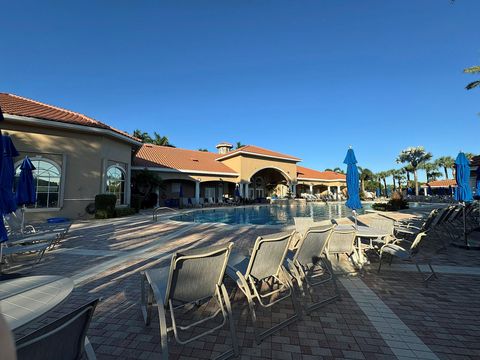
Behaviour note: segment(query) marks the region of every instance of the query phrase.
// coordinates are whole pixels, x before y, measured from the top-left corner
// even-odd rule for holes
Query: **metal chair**
[[[336,255],[339,260],[339,255],[343,254],[347,255],[356,265],[359,258],[359,249],[355,246],[356,238],[356,230],[352,228],[351,230],[334,230],[330,236],[326,248],[326,252],[327,256],[332,255]],[[356,256],[356,259],[353,257]]]
[[[16,341],[17,355],[17,360],[74,360],[81,359],[84,352],[89,360],[96,359],[95,354],[91,345],[86,336],[87,331],[92,317],[99,300],[96,299],[74,311]]]
[[[390,256],[390,264],[395,257],[403,261],[409,261],[414,263],[419,273],[423,276],[423,272],[420,268],[418,258],[419,260],[419,256],[420,246],[422,241],[427,234],[427,230],[422,232],[418,233],[415,239],[411,244],[409,248],[401,247],[403,246],[398,245],[398,241],[384,245],[380,251],[380,258],[379,263],[378,272],[380,272],[382,266],[382,262],[386,254]],[[428,281],[433,277],[438,278],[431,264],[430,259],[425,258],[431,273],[422,279],[427,287],[428,285]]]
[[[169,268],[151,269],[141,273],[141,307],[146,326],[150,324],[151,310],[154,304],[159,313],[160,336],[162,359],[168,359],[168,332],[173,331],[176,341],[181,345],[187,344],[220,329],[229,321],[230,333],[232,340],[232,349],[218,356],[217,359],[225,359],[234,355],[238,355],[238,348],[230,301],[223,280],[228,260],[233,243],[179,252],[174,254]],[[179,325],[175,314],[182,310],[188,311],[190,307],[208,302],[213,299],[219,308],[211,315],[205,316],[199,320],[186,325]],[[210,329],[188,338],[182,339],[181,332],[194,328],[216,318],[220,313],[223,319],[221,323]],[[167,328],[167,311],[171,314],[171,326]]]
[[[305,288],[306,288],[310,296],[312,304],[305,307],[308,313],[341,297],[337,286],[336,279],[328,259],[325,253],[326,246],[333,231],[333,226],[329,227],[323,227],[309,228],[300,241],[296,253],[290,252],[287,256],[287,263],[290,272],[295,279],[303,297],[306,297]],[[325,284],[326,283],[332,281],[334,287],[335,295],[321,301],[315,302],[313,295],[314,288]]]
[[[239,289],[243,292],[247,299],[256,341],[258,345],[267,337],[279,330],[287,326],[301,317],[301,312],[298,304],[296,300],[290,276],[284,266],[284,263],[289,243],[294,233],[282,233],[265,236],[261,236],[257,238],[250,256],[240,256],[230,259],[226,274],[235,281]],[[257,318],[255,310],[255,299],[260,307],[267,308],[289,298],[292,302],[294,310],[294,314],[281,322],[261,332],[257,329]]]

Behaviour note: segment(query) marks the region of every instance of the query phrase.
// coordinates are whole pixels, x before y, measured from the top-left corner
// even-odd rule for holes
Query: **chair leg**
[[[231,304],[229,298],[228,293],[224,285],[222,283],[221,288],[222,294],[226,307],[229,324],[230,330],[231,339],[232,339],[233,354],[235,357],[239,355],[238,339],[237,338],[234,321],[233,314],[231,307]],[[231,355],[228,351],[225,355],[218,358],[216,359],[223,359],[228,357]]]
[[[168,360],[169,356],[168,351],[168,334],[166,318],[166,312],[162,301],[157,301],[157,307],[159,316],[160,338],[161,350],[162,356],[162,360]]]
[[[88,360],[96,360],[96,356],[92,346],[88,338],[89,337],[85,337],[84,348],[85,354]]]
[[[150,325],[151,317],[151,313],[153,301],[153,294],[151,288],[146,279],[145,273],[141,273],[141,309],[144,320],[146,326]]]
[[[379,258],[379,266],[377,272],[377,273],[381,273],[380,272],[382,266],[383,254],[381,251]]]

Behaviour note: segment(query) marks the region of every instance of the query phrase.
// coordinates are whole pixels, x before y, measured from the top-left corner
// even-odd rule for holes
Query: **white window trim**
[[[53,165],[59,169],[60,175],[60,179],[58,197],[58,206],[54,207],[26,208],[28,212],[55,211],[60,211],[63,207],[65,181],[66,171],[65,173],[66,156],[64,153],[62,159],[63,163],[61,167],[56,161],[49,158],[42,155],[43,154],[39,154],[34,156],[29,156],[29,158],[32,162],[39,161],[44,161],[49,163]],[[23,159],[16,162],[14,166],[15,171],[23,163]]]
[[[108,193],[107,191],[108,175],[108,171],[113,168],[118,168],[123,174],[124,178],[123,182],[124,182],[123,204],[121,203],[117,205],[117,207],[126,206],[128,205],[127,198],[127,184],[128,186],[127,179],[127,173],[123,166],[119,163],[117,163],[107,167],[105,172],[104,193]]]

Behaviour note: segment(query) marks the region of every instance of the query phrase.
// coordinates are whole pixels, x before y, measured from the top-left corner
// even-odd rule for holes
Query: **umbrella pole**
[[[466,205],[464,201],[463,204],[463,227],[464,237],[465,245],[468,249],[468,242],[466,228]]]
[[[22,214],[21,231],[22,235],[24,233],[25,221],[25,206],[24,204],[21,210]]]
[[[352,212],[354,216],[355,224],[355,229],[358,230],[358,227],[357,214],[356,210],[353,210]]]

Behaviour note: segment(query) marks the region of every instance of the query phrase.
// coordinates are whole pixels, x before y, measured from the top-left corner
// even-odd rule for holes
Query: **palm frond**
[[[472,82],[468,84],[465,88],[468,90],[470,90],[478,86],[480,86],[480,80],[478,80],[473,82]]]
[[[474,66],[464,69],[464,73],[480,73],[480,66]]]

